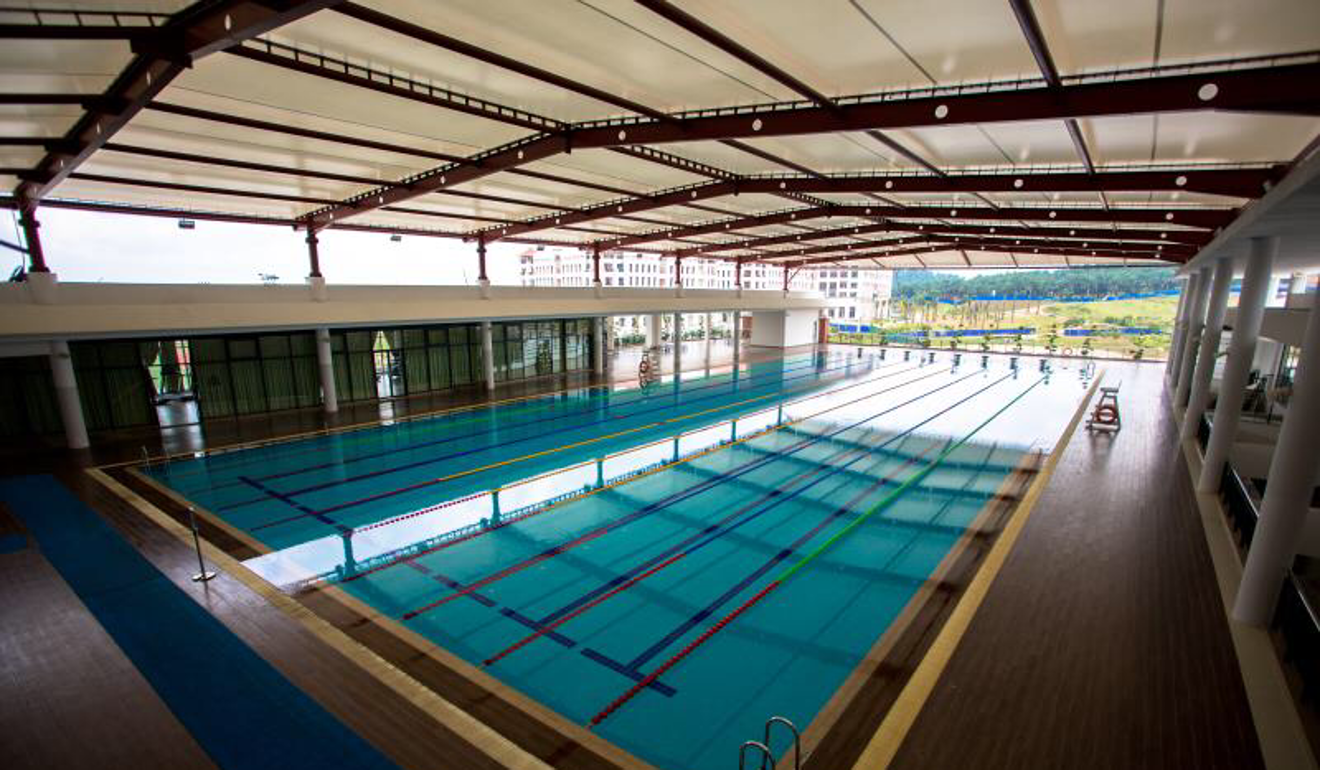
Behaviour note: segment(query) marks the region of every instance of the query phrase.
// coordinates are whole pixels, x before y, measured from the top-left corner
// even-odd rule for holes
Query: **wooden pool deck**
[[[1011,554],[895,756],[892,768],[1152,767],[1260,768],[1263,762],[1197,506],[1162,381],[1162,366],[1111,364],[1105,385],[1121,381],[1122,431],[1114,435],[1092,434],[1079,425]]]

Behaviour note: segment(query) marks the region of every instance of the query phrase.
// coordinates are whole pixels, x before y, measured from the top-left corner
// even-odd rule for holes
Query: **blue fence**
[[[907,338],[924,338],[931,337],[943,338],[980,337],[985,336],[996,337],[1034,334],[1034,329],[1027,327],[1002,329],[938,330],[940,331],[920,330],[905,332],[890,332],[886,335],[895,341]],[[1169,331],[1151,327],[1107,327],[1094,329],[1082,328],[1071,328],[1062,330],[1062,335],[1070,337],[1129,335],[1169,335]],[[831,331],[835,333],[862,333],[881,332],[879,328],[864,324],[830,324]]]
[[[938,337],[971,337],[1017,335],[1025,335],[1033,333],[1033,329],[1026,327],[1020,328],[998,329],[942,330],[938,331],[922,330],[906,332],[891,332],[887,334],[891,338],[899,338],[912,337],[922,338],[931,336]],[[873,329],[872,325],[856,324],[831,324],[831,331],[841,333],[870,333]],[[882,330],[875,328],[877,332]]]
[[[1150,335],[1165,334],[1169,332],[1155,328],[1135,327],[1115,327],[1094,329],[1079,328],[1063,329],[1063,335],[1071,337],[1094,336],[1137,335]]]
[[[962,299],[950,298],[940,298],[936,301],[942,304],[958,305],[970,301],[1044,301],[1078,303],[1098,302],[1171,296],[1176,296],[1179,292],[1178,288],[1153,292],[1114,294],[1098,296],[1078,296],[1070,297],[1019,295],[978,295]]]

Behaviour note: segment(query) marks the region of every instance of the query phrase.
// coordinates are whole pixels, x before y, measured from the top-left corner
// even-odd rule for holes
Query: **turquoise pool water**
[[[731,371],[700,373],[647,388],[586,390],[380,427],[180,460],[151,469],[151,475],[273,549],[248,565],[284,588],[325,579],[502,681],[660,768],[728,768],[744,740],[759,738],[765,718],[781,714],[805,729],[1027,454],[1049,449],[1078,402],[1084,380],[1070,372],[1043,373],[1032,359],[1013,369],[1005,358],[963,354],[959,366],[943,353],[931,364],[890,351],[886,360],[839,353],[797,356]]]

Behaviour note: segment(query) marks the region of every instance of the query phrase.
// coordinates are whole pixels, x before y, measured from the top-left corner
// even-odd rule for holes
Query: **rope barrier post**
[[[194,542],[199,568],[199,572],[191,577],[193,582],[206,582],[216,577],[215,571],[208,571],[205,566],[201,549],[198,528],[196,521],[194,506],[188,505],[189,518],[189,522]]]

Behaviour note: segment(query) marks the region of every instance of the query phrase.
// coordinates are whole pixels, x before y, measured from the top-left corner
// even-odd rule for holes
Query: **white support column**
[[[1192,297],[1189,318],[1181,348],[1178,376],[1174,391],[1174,410],[1181,409],[1186,402],[1191,383],[1197,348],[1201,336],[1210,284],[1210,269],[1203,269],[1197,275],[1195,291]]]
[[[328,327],[318,327],[315,332],[319,374],[323,401],[323,411],[328,414],[333,414],[338,412],[337,391],[334,373],[330,333]]]
[[[483,359],[484,380],[488,391],[493,391],[495,387],[495,375],[492,334],[492,324],[489,320],[481,322],[481,340]]]
[[[1165,374],[1166,387],[1177,370],[1177,357],[1176,352],[1179,348],[1181,337],[1185,329],[1185,320],[1189,305],[1188,296],[1190,280],[1183,282],[1175,314],[1175,320],[1170,341],[1169,353],[1166,361]]]
[[[1242,284],[1238,307],[1211,430],[1197,487],[1202,492],[1213,493],[1219,490],[1223,468],[1236,435],[1246,388],[1271,282],[1271,272],[1277,247],[1277,237],[1253,238]]]
[[[1294,558],[1320,466],[1320,453],[1315,452],[1315,437],[1320,431],[1320,308],[1311,309],[1299,356],[1292,395],[1281,428],[1268,474],[1268,483],[1232,613],[1235,620],[1251,625],[1264,627],[1271,619],[1282,581]]]
[[[84,449],[89,446],[89,442],[75,374],[68,345],[65,341],[50,342],[50,362],[57,400],[64,426],[67,444],[70,449]]]
[[[703,324],[704,323],[703,337],[704,341],[704,351],[705,367],[709,369],[711,362],[713,323],[713,317],[712,313],[708,312],[704,314]]]
[[[31,271],[26,274],[25,281],[29,295],[35,304],[56,304],[59,282],[55,273],[47,271]]]
[[[1187,337],[1190,328],[1193,309],[1195,305],[1195,299],[1200,287],[1200,272],[1193,272],[1188,278],[1183,288],[1181,302],[1182,306],[1169,354],[1170,368],[1168,379],[1168,387],[1171,392],[1176,391],[1181,371],[1181,366]]]
[[[672,333],[674,349],[673,354],[673,363],[676,381],[679,373],[682,369],[682,351],[683,313],[673,313],[673,329]]]
[[[604,358],[605,352],[604,338],[606,325],[606,319],[601,317],[594,318],[593,335],[593,365],[594,373],[598,375],[603,374],[604,370]]]
[[[1205,326],[1202,333],[1189,393],[1188,405],[1184,415],[1181,433],[1182,440],[1194,437],[1203,414],[1211,396],[1210,390],[1220,342],[1234,270],[1234,260],[1230,256],[1218,260],[1215,266],[1211,292],[1208,303]]]
[[[740,363],[741,335],[741,310],[733,310],[731,313],[731,324],[732,364],[736,373]]]
[[[647,340],[646,339],[646,347],[659,347],[662,343],[662,323],[660,314],[656,313],[647,315],[645,327]]]

